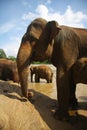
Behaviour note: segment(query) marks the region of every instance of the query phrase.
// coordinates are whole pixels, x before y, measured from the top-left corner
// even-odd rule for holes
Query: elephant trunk
[[[31,43],[28,41],[24,42],[25,43],[22,42],[20,47],[19,50],[17,57],[17,65],[18,69],[19,77],[20,80],[22,93],[24,97],[28,98],[28,81],[29,71],[29,67],[28,67],[31,62],[31,58],[33,50]]]

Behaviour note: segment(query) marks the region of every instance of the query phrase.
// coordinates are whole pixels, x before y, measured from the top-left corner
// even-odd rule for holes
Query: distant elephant
[[[28,27],[26,32],[23,37],[21,43],[17,56],[17,63],[18,69],[21,85],[21,87],[23,95],[24,96],[28,98],[28,67],[32,61],[42,61],[48,59],[50,59],[52,63],[57,69],[56,68],[57,72],[57,95],[59,107],[57,111],[55,113],[55,117],[57,117],[59,119],[67,119],[69,116],[68,111],[70,98],[73,97],[73,92],[71,91],[74,85],[73,81],[72,83],[71,69],[73,65],[77,60],[78,59],[82,57],[87,57],[87,29],[76,28],[65,26],[59,26],[59,24],[55,21],[48,21],[48,23],[45,19],[39,18],[38,18],[31,22],[31,23]]]
[[[0,79],[3,80],[8,81],[6,80],[11,80],[15,82],[19,83],[19,79],[17,67],[17,63],[14,61],[6,59],[0,59]]]
[[[48,80],[47,81],[47,83],[52,83],[53,73],[52,69],[48,66],[44,65],[40,65],[38,66],[32,66],[30,67],[31,77],[31,82],[33,82],[33,76],[35,73],[35,82],[40,82],[40,78]]]

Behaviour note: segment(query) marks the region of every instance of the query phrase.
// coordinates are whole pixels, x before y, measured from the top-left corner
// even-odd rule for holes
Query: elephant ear
[[[48,23],[50,35],[50,39],[49,37],[50,40],[50,44],[51,43],[53,39],[54,39],[61,29],[59,25],[56,21],[52,21],[48,22]]]

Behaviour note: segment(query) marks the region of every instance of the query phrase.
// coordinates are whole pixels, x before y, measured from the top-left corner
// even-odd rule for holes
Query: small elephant
[[[17,67],[17,63],[14,61],[6,59],[0,59],[0,79],[3,80],[8,81],[6,80],[11,80],[15,82],[19,83],[19,79]]]
[[[71,72],[71,76],[72,74],[71,79],[73,83],[73,86],[70,87],[71,94],[72,96],[70,98],[70,106],[72,106],[74,108],[78,106],[78,105],[75,93],[76,89],[76,84],[80,83],[87,84],[87,58],[80,58],[80,60],[79,58],[73,66],[72,65]]]
[[[73,90],[74,83],[72,80],[71,68],[76,62],[79,58],[87,57],[87,29],[70,27],[68,26],[60,26],[57,21],[46,21],[46,20],[42,18],[38,18],[34,20],[33,20],[28,27],[26,32],[22,38],[21,43],[17,56],[17,63],[20,80],[21,84],[21,89],[24,97],[28,98],[28,76],[29,72],[28,71],[28,67],[32,62],[33,61],[43,61],[47,59],[50,59],[52,64],[57,68],[56,71],[57,76],[56,80],[57,88],[57,96],[59,107],[55,113],[55,117],[56,117],[59,119],[67,119],[69,116],[68,110],[69,108],[69,103],[70,97],[74,96],[73,95],[73,92],[70,90]]]
[[[87,58],[80,58],[80,60],[79,58],[75,64],[74,64],[72,68],[72,72],[73,80],[74,84],[83,83],[83,84],[87,84]]]
[[[53,72],[51,68],[45,65],[41,65],[37,66],[32,66],[30,67],[31,75],[31,82],[33,82],[33,74],[35,74],[35,82],[40,82],[40,78],[48,80],[47,81],[47,83],[51,83],[52,81],[53,76]]]

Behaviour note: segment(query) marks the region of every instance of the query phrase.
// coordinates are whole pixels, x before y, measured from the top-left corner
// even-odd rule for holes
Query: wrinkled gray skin
[[[48,59],[50,59],[52,63],[57,69],[57,75],[56,79],[57,85],[57,94],[59,107],[55,114],[56,117],[58,117],[58,119],[63,119],[68,117],[68,113],[69,103],[70,99],[75,98],[75,96],[74,84],[72,81],[71,73],[71,69],[73,65],[77,60],[77,59],[85,56],[86,58],[87,56],[87,31],[86,29],[74,28],[65,26],[61,26],[59,27],[57,22],[55,21],[48,21],[48,22],[45,20],[40,18],[31,22],[31,23],[28,27],[26,32],[23,37],[21,43],[18,53],[17,58],[17,62],[20,79],[21,83],[21,87],[23,95],[24,96],[28,98],[28,89],[27,91],[28,85],[28,67],[31,62],[36,60],[42,61]]]
[[[31,75],[31,82],[33,82],[33,76],[35,73],[35,82],[40,82],[40,78],[48,80],[47,81],[47,83],[51,83],[52,82],[53,74],[52,69],[49,67],[45,65],[41,65],[37,66],[32,66],[30,67]]]

